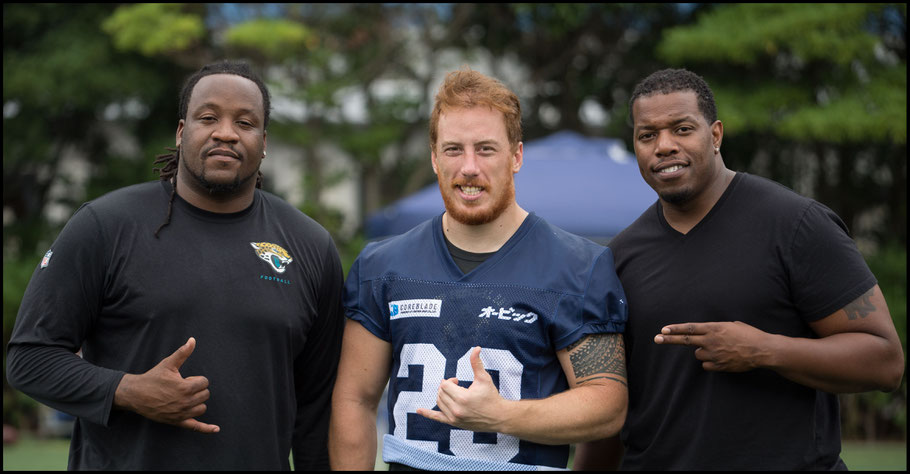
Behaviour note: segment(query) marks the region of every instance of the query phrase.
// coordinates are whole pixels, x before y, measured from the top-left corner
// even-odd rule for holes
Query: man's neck
[[[669,204],[661,199],[664,217],[669,225],[682,234],[686,234],[700,222],[711,210],[723,194],[735,176],[735,171],[724,168],[719,176],[710,187],[693,199],[681,204]]]
[[[239,212],[249,207],[253,200],[255,189],[254,183],[246,189],[239,193],[228,196],[216,196],[182,182],[179,173],[176,182],[176,191],[179,196],[188,203],[197,208],[216,213],[230,213]]]
[[[528,215],[528,212],[519,207],[517,203],[513,203],[510,207],[494,220],[486,224],[470,225],[459,222],[452,218],[447,211],[442,218],[443,231],[447,239],[458,248],[473,253],[485,253],[494,252],[500,249],[518,229]]]

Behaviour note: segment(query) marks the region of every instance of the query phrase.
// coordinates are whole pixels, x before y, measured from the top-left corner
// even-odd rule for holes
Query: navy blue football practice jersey
[[[471,272],[463,274],[448,252],[442,231],[441,215],[398,237],[367,245],[351,268],[345,287],[346,316],[361,323],[371,333],[392,345],[393,359],[388,390],[389,432],[383,439],[383,459],[422,469],[512,470],[566,467],[569,447],[537,444],[503,434],[466,431],[419,416],[416,408],[436,409],[437,388],[444,379],[457,377],[460,385],[468,387],[474,378],[469,358],[472,347],[481,346],[481,359],[504,399],[541,399],[568,389],[568,383],[555,353],[588,334],[623,332],[627,316],[625,297],[616,274],[611,250],[552,226],[531,213],[505,245]]]

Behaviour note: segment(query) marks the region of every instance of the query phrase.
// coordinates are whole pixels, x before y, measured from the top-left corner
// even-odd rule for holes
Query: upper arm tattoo
[[[852,302],[848,304],[843,308],[849,320],[854,320],[858,318],[864,318],[877,310],[870,300],[874,292],[874,287]]]
[[[606,378],[614,380],[626,385],[625,351],[622,334],[595,334],[586,337],[568,346],[567,349],[576,380],[579,385],[595,379]]]

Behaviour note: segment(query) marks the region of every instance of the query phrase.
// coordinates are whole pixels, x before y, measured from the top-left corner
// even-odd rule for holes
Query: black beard
[[[214,183],[207,180],[204,175],[205,171],[204,164],[202,173],[198,174],[191,171],[184,160],[181,160],[184,170],[195,179],[196,182],[211,195],[219,197],[230,196],[237,193],[251,179],[256,175],[256,172],[242,178],[238,176],[231,183]]]
[[[686,189],[672,193],[668,193],[660,194],[661,199],[669,204],[675,204],[673,205],[684,204],[692,198],[692,193],[690,189]]]
[[[214,183],[210,182],[202,175],[194,175],[197,181],[202,187],[208,191],[210,195],[217,196],[224,196],[234,194],[246,184],[255,175],[250,175],[243,178],[239,177],[229,183]]]

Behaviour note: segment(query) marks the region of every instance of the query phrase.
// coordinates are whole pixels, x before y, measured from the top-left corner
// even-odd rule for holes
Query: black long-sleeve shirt
[[[166,182],[149,182],[115,191],[81,207],[67,224],[32,277],[22,302],[8,350],[7,375],[10,384],[49,406],[77,416],[70,453],[69,469],[176,470],[285,469],[293,446],[295,468],[327,469],[327,431],[332,387],[337,366],[344,320],[340,300],[343,275],[336,249],[328,233],[314,221],[274,195],[257,190],[252,205],[239,213],[217,214],[196,208],[176,196],[169,224],[155,238],[154,232],[166,218],[171,186]],[[200,421],[221,426],[219,434],[203,434],[149,420],[135,413],[113,408],[113,395],[124,373],[144,374],[193,336],[197,346],[180,370],[181,376],[207,376],[211,395]]]

